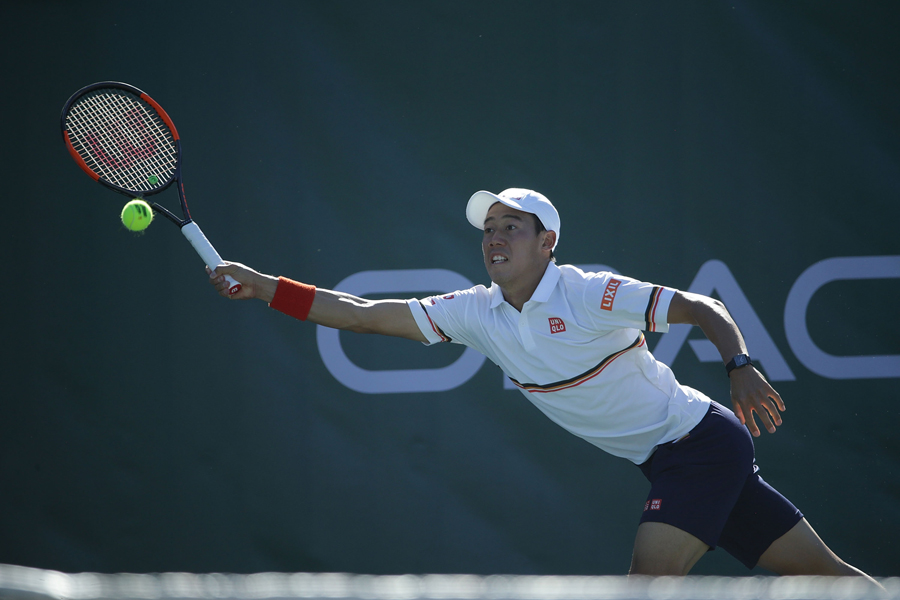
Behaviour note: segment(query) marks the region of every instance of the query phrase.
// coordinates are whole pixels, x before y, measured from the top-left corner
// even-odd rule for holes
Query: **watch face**
[[[748,365],[752,363],[749,357],[745,354],[739,354],[732,358],[732,359],[728,365],[726,365],[726,371],[730,374],[732,370]]]

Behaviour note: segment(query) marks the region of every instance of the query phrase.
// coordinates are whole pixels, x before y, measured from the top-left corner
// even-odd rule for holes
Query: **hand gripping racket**
[[[138,88],[119,82],[99,82],[82,88],[70,97],[62,110],[61,127],[65,144],[77,164],[92,178],[108,188],[133,198],[142,198],[162,192],[175,182],[181,204],[183,219],[155,202],[149,202],[152,208],[178,226],[205,263],[212,269],[223,263],[221,258],[192,218],[184,194],[181,169],[181,143],[173,122],[159,104]],[[229,294],[233,295],[241,289],[241,284],[226,275],[229,286]]]

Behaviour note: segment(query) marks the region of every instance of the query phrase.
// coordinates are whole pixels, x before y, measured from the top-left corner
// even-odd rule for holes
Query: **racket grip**
[[[213,269],[217,266],[223,263],[222,259],[195,222],[192,221],[181,228],[182,232],[200,256],[207,266]],[[241,284],[228,275],[224,275],[229,285],[228,295],[234,295],[242,288]]]

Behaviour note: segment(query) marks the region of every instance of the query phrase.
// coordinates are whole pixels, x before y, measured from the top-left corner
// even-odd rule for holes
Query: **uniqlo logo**
[[[558,318],[549,318],[550,332],[554,334],[567,331],[565,325],[562,319]]]
[[[608,284],[604,292],[601,304],[601,309],[611,311],[618,287],[623,283],[619,280],[611,279]]]
[[[650,510],[660,510],[661,508],[661,499],[654,499],[650,501]]]

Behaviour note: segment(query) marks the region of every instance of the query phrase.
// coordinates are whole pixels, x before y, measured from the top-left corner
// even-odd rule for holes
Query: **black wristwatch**
[[[725,366],[726,372],[729,377],[731,372],[735,369],[745,366],[753,364],[750,358],[747,354],[741,354],[734,356]]]

